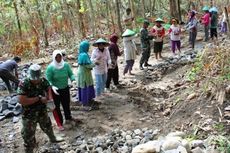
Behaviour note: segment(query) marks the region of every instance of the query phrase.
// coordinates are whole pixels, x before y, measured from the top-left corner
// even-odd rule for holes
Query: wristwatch
[[[41,101],[42,95],[37,96],[39,97],[39,103]]]

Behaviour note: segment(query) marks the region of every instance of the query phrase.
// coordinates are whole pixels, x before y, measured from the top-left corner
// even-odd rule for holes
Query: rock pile
[[[146,128],[142,128],[144,129],[126,130],[128,131],[116,129],[110,133],[103,136],[98,136],[87,140],[81,135],[76,137],[74,141],[70,145],[65,142],[59,145],[45,146],[41,147],[39,152],[65,152],[70,153],[74,152],[79,153],[130,153],[189,153],[220,153],[216,148],[215,143],[219,137],[215,136],[210,136],[204,140],[190,140],[185,138],[186,134],[183,132],[173,132],[164,137],[160,136],[156,139],[159,134],[159,130],[154,130]]]
[[[16,95],[12,95],[10,96],[2,97],[0,100],[0,121],[6,118],[7,117],[18,116],[22,111],[22,107],[20,103],[19,105],[18,96]],[[15,117],[14,119],[13,117],[13,122],[17,122],[18,120],[19,119]]]

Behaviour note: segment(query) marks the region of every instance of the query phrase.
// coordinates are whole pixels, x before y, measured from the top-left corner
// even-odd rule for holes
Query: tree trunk
[[[95,13],[93,5],[92,0],[87,1],[89,2],[90,12],[90,19],[91,21],[90,22],[93,35],[94,37],[95,35],[95,27],[96,29],[95,24]]]
[[[16,16],[18,28],[20,37],[22,40],[22,34],[21,25],[18,12],[17,5],[16,1],[13,1],[14,8]]]
[[[83,14],[80,12],[79,11],[81,8],[81,4],[80,0],[77,0],[77,13],[78,17],[79,29],[81,33],[81,37],[84,38],[86,37],[84,26],[83,18]]]
[[[122,29],[121,20],[120,13],[120,9],[119,0],[115,0],[116,4],[117,20],[117,22],[119,29],[121,35],[123,31]]]
[[[227,34],[229,38],[230,36],[230,24],[229,20],[228,11],[227,7],[224,7],[224,12],[226,17],[227,27]]]
[[[135,16],[136,18],[136,13],[135,9],[134,0],[132,0],[130,1],[131,5],[131,11],[132,15],[134,18],[134,27],[133,28],[137,27],[136,26],[136,21],[135,23],[136,19]]]
[[[40,10],[40,5],[38,1],[39,0],[35,0],[38,14],[39,16],[39,18],[41,22],[44,36],[45,41],[44,39],[45,43],[46,48],[48,45],[49,47],[48,37],[46,28],[43,17],[42,18],[42,14]]]
[[[177,18],[178,16],[177,3],[175,0],[171,0],[169,1],[170,3],[170,13],[171,17]]]
[[[178,3],[178,19],[181,23],[182,19],[180,6],[180,0],[178,0],[177,5]]]
[[[141,3],[142,9],[142,17],[146,18],[145,17],[145,0],[143,0],[141,1],[142,5]]]

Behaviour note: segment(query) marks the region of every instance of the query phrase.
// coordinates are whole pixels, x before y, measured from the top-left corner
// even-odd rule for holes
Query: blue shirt
[[[5,70],[12,71],[18,67],[17,62],[14,60],[8,60],[0,64],[0,70]]]

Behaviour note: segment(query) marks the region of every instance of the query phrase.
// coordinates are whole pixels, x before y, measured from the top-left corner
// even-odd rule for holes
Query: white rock
[[[167,137],[165,141],[164,141],[162,145],[162,149],[165,151],[170,150],[177,149],[180,144],[180,141],[176,138],[178,137]]]
[[[159,153],[160,151],[160,144],[159,142],[155,140],[156,141],[150,141],[144,144],[139,145],[133,148],[132,153]]]
[[[176,131],[177,132],[172,132],[167,135],[167,137],[179,137],[184,138],[186,134],[184,132]]]
[[[181,146],[180,145],[177,149],[179,153],[188,153],[185,147]]]
[[[141,135],[142,133],[143,132],[139,129],[135,129],[137,130],[134,130],[134,133],[137,135]]]
[[[201,147],[201,149],[204,145],[204,141],[202,140],[194,140],[191,142],[191,146],[192,148]]]
[[[129,150],[128,146],[124,146],[121,148],[119,148],[120,153],[128,153],[129,151]]]
[[[181,142],[181,145],[188,151],[186,152],[190,152],[191,151],[191,147],[189,142],[187,140],[183,139]]]
[[[191,150],[191,153],[204,153],[204,151],[199,147],[196,148]]]
[[[125,138],[127,140],[131,140],[133,138],[129,135],[126,135]]]

